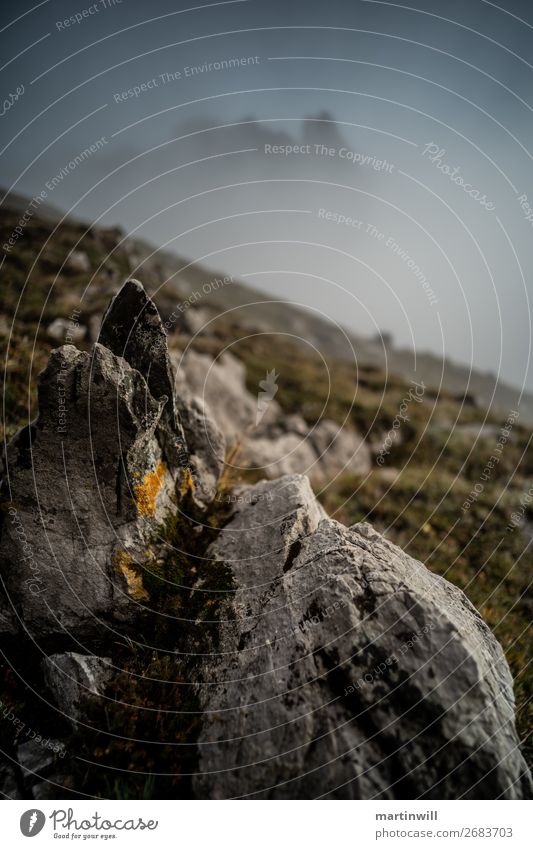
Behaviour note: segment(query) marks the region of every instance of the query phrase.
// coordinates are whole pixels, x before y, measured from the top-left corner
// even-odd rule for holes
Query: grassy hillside
[[[533,727],[531,649],[532,600],[528,597],[530,549],[533,521],[531,433],[520,418],[505,429],[509,413],[489,414],[460,392],[435,392],[427,385],[419,402],[411,400],[388,453],[377,460],[411,387],[405,379],[384,374],[379,367],[367,364],[356,372],[352,364],[329,355],[325,362],[304,352],[287,338],[245,334],[222,317],[195,341],[195,349],[216,354],[239,338],[232,351],[246,363],[249,386],[254,393],[267,368],[280,373],[277,400],[287,413],[300,413],[311,426],[321,416],[356,427],[374,447],[375,464],[370,474],[361,479],[347,472],[317,493],[330,514],[348,525],[366,519],[434,571],[461,586],[493,630],[505,650],[515,681],[519,732],[533,761],[531,731]],[[196,267],[175,275],[177,269],[188,264],[166,255],[146,258],[150,251],[144,243],[123,242],[120,230],[97,230],[70,221],[55,229],[56,222],[33,217],[15,248],[7,255],[1,271],[4,295],[0,324],[0,339],[4,353],[5,418],[1,425],[7,438],[36,414],[36,379],[46,362],[49,351],[66,339],[51,338],[50,323],[75,315],[85,334],[76,344],[87,348],[92,342],[102,310],[125,277],[133,271],[155,295],[164,317],[171,314],[178,301],[214,275]],[[7,210],[2,218],[2,242],[12,233],[20,214]],[[184,324],[178,320],[169,343],[180,346],[189,340]],[[201,308],[215,310],[224,299],[220,292],[202,300]],[[79,257],[64,261],[73,247],[84,255],[87,264]],[[283,329],[292,316],[285,311]],[[235,288],[230,297],[241,296]]]

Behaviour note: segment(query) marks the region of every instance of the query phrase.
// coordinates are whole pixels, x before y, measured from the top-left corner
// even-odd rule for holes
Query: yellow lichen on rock
[[[160,460],[155,470],[146,474],[138,484],[134,485],[135,498],[138,514],[144,517],[154,516],[157,496],[162,486],[166,472],[166,465]]]
[[[113,562],[114,568],[123,576],[126,582],[128,595],[136,600],[148,600],[149,596],[144,587],[142,581],[142,577],[132,568],[133,559],[127,551],[119,551],[114,555]]]
[[[194,492],[195,486],[193,477],[190,468],[187,468],[183,473],[178,489],[179,495],[183,498],[188,494]]]

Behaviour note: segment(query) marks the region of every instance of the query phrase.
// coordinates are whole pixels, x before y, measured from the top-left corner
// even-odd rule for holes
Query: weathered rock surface
[[[215,420],[229,442],[233,442],[247,431],[255,421],[257,405],[256,400],[246,388],[246,371],[242,362],[228,352],[223,353],[216,361],[209,355],[189,350],[183,355],[177,352],[171,353],[179,391],[182,386],[188,387],[192,393],[206,403]],[[279,405],[273,400],[266,421],[278,415],[280,411]]]
[[[4,799],[18,800],[23,798],[19,785],[16,778],[15,772],[11,766],[7,763],[3,764],[0,764],[0,796]]]
[[[98,343],[91,356],[68,345],[53,351],[39,382],[39,418],[19,432],[8,447],[6,464],[11,504],[3,525],[0,553],[7,594],[33,634],[80,632],[101,627],[100,618],[132,616],[143,597],[142,587],[132,566],[137,558],[145,559],[146,546],[171,505],[179,469],[166,463],[156,433],[165,402],[153,398],[142,375]]]
[[[203,509],[213,496],[224,458],[224,438],[195,399],[175,396],[165,334],[154,304],[136,281],[128,281],[113,300],[103,322],[100,338],[89,355],[68,344],[54,351],[39,381],[39,418],[16,435],[7,448],[4,488],[9,507],[3,526],[0,548],[0,565],[7,592],[18,613],[34,635],[95,632],[110,619],[131,621],[138,615],[147,596],[138,573],[161,521],[175,505],[176,487],[193,483],[193,499]],[[7,613],[0,622],[1,630],[13,633],[15,618]],[[190,435],[191,451],[187,446],[182,420]]]
[[[178,405],[181,419],[186,437],[189,456],[189,462],[193,483],[192,495],[195,502],[200,508],[207,508],[215,496],[219,479],[224,465],[226,449],[226,441],[223,434],[214,421],[201,398],[192,395],[186,387],[181,387],[179,394],[179,401]]]
[[[106,684],[126,686],[119,659],[134,644],[131,625],[148,622],[145,606],[165,619],[164,628],[153,627],[157,650],[141,628],[135,665],[127,670],[135,683],[160,685],[160,668],[184,714],[202,717],[171,729],[170,744],[178,737],[176,775],[191,775],[196,751],[199,757],[190,792],[198,798],[522,798],[531,796],[531,780],[518,746],[511,676],[500,646],[462,592],[418,563],[364,523],[348,528],[327,517],[303,475],[293,474],[236,491],[232,516],[208,550],[214,527],[181,517],[175,542],[165,541],[165,557],[153,557],[159,524],[184,505],[175,499],[190,486],[199,512],[213,499],[224,460],[224,438],[208,412],[212,407],[230,441],[244,434],[242,457],[269,476],[304,467],[316,481],[350,470],[364,473],[370,461],[367,447],[356,434],[326,419],[312,430],[299,415],[284,416],[274,400],[257,426],[257,401],[246,389],[243,365],[228,354],[217,363],[203,355],[188,355],[175,390],[163,326],[154,305],[136,281],[128,281],[112,302],[91,355],[68,345],[53,351],[39,384],[39,417],[10,441],[5,460],[4,494],[7,498],[0,547],[1,580],[8,599],[0,611],[0,638],[8,649],[26,629],[48,655],[37,668],[34,692],[45,686],[58,709],[57,737],[62,738],[69,718],[75,742],[95,696],[102,696]],[[22,743],[0,774],[0,791],[46,799],[66,789],[82,793],[62,742],[38,739]],[[161,568],[161,579],[182,592],[155,601],[139,577],[148,560]],[[174,709],[149,686],[138,704],[164,714]],[[70,634],[87,654],[65,650]],[[125,646],[117,639],[124,624],[129,625]],[[194,696],[183,696],[186,681]]]
[[[188,457],[184,434],[177,411],[166,336],[159,313],[152,299],[148,297],[141,283],[135,280],[128,280],[113,299],[103,318],[98,341],[118,356],[124,358],[131,366],[142,374],[153,397],[165,405],[158,425],[159,434],[168,460],[178,466],[187,467]]]
[[[57,317],[47,328],[47,333],[51,340],[60,344],[67,342],[65,341],[79,342],[84,339],[87,330],[82,326],[77,326],[65,319]],[[71,338],[66,339],[67,335]]]
[[[211,551],[216,559],[231,565],[238,591],[225,602],[218,650],[202,668],[201,700],[206,715],[199,740],[200,760],[194,787],[198,797],[309,798],[521,798],[532,790],[527,768],[518,748],[511,677],[500,646],[462,592],[409,557],[366,524],[347,528],[321,515],[306,478],[295,476],[250,487],[232,522],[222,531]]]
[[[56,704],[65,715],[68,720],[74,723],[83,715],[84,704],[91,695],[98,696],[102,694],[107,683],[113,675],[113,667],[111,658],[91,655],[84,655],[74,652],[67,652],[63,654],[55,654],[44,658],[42,665],[45,682]]]
[[[204,401],[230,444],[239,442],[240,450],[233,464],[238,468],[250,468],[261,470],[266,478],[274,479],[284,474],[300,473],[306,474],[317,483],[327,482],[343,472],[365,475],[371,468],[371,450],[357,433],[348,427],[341,428],[334,421],[322,419],[311,429],[300,415],[285,415],[275,399],[269,401],[260,423],[256,426],[257,400],[246,388],[246,367],[235,357],[227,351],[216,360],[208,355],[189,350],[184,355],[174,352],[172,356],[180,392],[187,388]]]
[[[212,498],[223,466],[225,447],[224,438],[218,427],[209,417],[202,403],[194,399],[191,392],[185,387],[176,394],[174,390],[174,380],[169,355],[165,330],[157,308],[140,283],[135,280],[128,280],[112,301],[103,319],[98,340],[117,355],[125,358],[128,363],[143,375],[154,398],[166,401],[158,429],[165,454],[170,462],[185,469],[190,469],[195,485],[193,496],[199,506],[204,508]]]

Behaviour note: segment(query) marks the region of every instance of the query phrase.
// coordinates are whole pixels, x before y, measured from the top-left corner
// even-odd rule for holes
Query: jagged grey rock
[[[48,774],[53,766],[55,761],[56,754],[62,751],[62,744],[57,741],[51,740],[46,740],[44,745],[32,740],[23,743],[17,747],[17,759],[22,771],[24,783],[29,786]]]
[[[118,356],[122,357],[145,378],[152,396],[157,400],[164,403],[164,409],[158,426],[160,437],[169,461],[185,469],[188,464],[188,456],[184,434],[176,407],[166,334],[157,307],[137,280],[131,279],[126,282],[111,302],[103,318],[98,341]]]
[[[210,356],[190,349],[185,353],[173,352],[172,357],[178,390],[184,385],[196,396],[206,403],[215,420],[229,442],[233,442],[251,428],[255,422],[257,406],[257,401],[248,390],[246,386],[246,370],[242,362],[227,351],[215,360]],[[280,411],[279,405],[273,401],[267,414],[266,421],[272,420]]]
[[[192,784],[197,797],[398,799],[523,798],[531,793],[531,780],[518,746],[511,677],[502,649],[462,591],[432,573],[366,524],[348,528],[322,515],[306,478],[294,476],[252,486],[210,551],[215,559],[231,566],[237,590],[224,601],[219,645],[201,667],[200,700],[205,711],[199,741],[199,770]]]
[[[266,434],[248,439],[243,446],[242,453],[236,460],[239,465],[259,470],[265,478],[274,479],[286,474],[301,473],[312,476],[316,468],[317,458],[311,441],[297,432],[287,432],[274,435]]]
[[[165,333],[155,305],[137,281],[128,281],[114,298],[104,318],[100,338],[89,355],[68,344],[54,351],[39,381],[39,419],[18,432],[7,448],[4,488],[9,507],[0,542],[0,566],[11,602],[35,636],[66,631],[82,634],[97,630],[110,619],[131,620],[139,611],[139,605],[147,599],[136,563],[144,563],[158,526],[174,506],[175,490],[191,483],[194,502],[203,509],[213,497],[224,460],[224,441],[221,433],[195,398],[175,396]],[[7,612],[0,625],[2,632],[13,633],[17,626]],[[192,448],[189,452],[181,421],[185,423]]]
[[[316,452],[318,471],[314,476],[320,480],[332,479],[336,476],[345,472],[357,475],[365,475],[370,471],[372,464],[370,450],[365,440],[357,433],[349,427],[342,427],[332,420],[322,419],[311,432],[309,437]]]
[[[275,399],[270,401],[258,427],[256,427],[257,398],[246,387],[246,370],[244,364],[227,351],[215,360],[209,355],[189,350],[183,354],[173,352],[172,359],[180,392],[187,388],[206,402],[213,416],[229,443],[234,444],[238,441],[240,450],[233,464],[238,468],[252,468],[261,470],[266,478],[273,479],[285,474],[304,473],[318,483],[325,483],[344,471],[354,474],[365,474],[371,469],[371,452],[365,441],[349,427],[341,427],[331,420],[322,419],[311,428],[299,414],[285,415]]]
[[[103,318],[98,341],[125,360],[145,377],[151,393],[156,400],[166,401],[158,428],[160,440],[170,462],[190,472],[195,485],[192,494],[193,499],[200,508],[205,508],[214,495],[224,461],[225,445],[223,436],[217,426],[209,417],[205,408],[185,391],[176,393],[164,326],[155,304],[138,281],[129,279],[113,299]]]
[[[42,664],[44,679],[55,703],[73,724],[83,715],[84,704],[91,695],[96,696],[102,695],[106,686],[113,674],[113,666],[111,658],[92,655],[84,655],[74,652],[67,652],[62,654],[55,654],[44,658]]]
[[[193,484],[192,496],[197,505],[205,509],[209,506],[215,496],[219,479],[224,465],[226,449],[226,441],[222,431],[218,428],[201,398],[193,396],[185,386],[180,390],[178,406],[186,437]]]
[[[6,592],[31,633],[37,636],[66,631],[78,634],[100,630],[107,618],[132,619],[146,595],[134,566],[136,559],[146,560],[146,549],[159,523],[173,506],[173,494],[181,469],[165,461],[157,433],[165,401],[153,398],[142,374],[98,343],[90,355],[68,345],[53,351],[39,382],[39,418],[20,431],[8,445],[6,461],[6,486],[10,501],[2,530],[0,561]]]

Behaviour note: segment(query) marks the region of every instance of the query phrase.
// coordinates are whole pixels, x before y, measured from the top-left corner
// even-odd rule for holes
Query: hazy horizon
[[[57,27],[79,7],[47,1],[2,31],[10,61],[3,71],[10,93],[22,85],[25,91],[3,116],[9,132],[1,153],[6,189],[32,196],[46,190],[48,202],[89,221],[123,227],[126,232],[237,278],[265,292],[307,305],[359,334],[391,333],[397,346],[444,355],[456,362],[498,375],[511,386],[533,388],[530,355],[531,234],[527,203],[533,204],[533,188],[524,178],[531,155],[526,144],[533,122],[527,78],[528,4],[448,3],[444,15],[436,1],[419,10],[378,2],[308,4],[294,3],[262,4],[248,0],[189,7],[155,1],[147,14],[142,2],[111,3],[72,25]],[[100,147],[72,170],[68,163],[100,139]],[[483,10],[483,34],[476,31],[476,17]],[[18,4],[8,3],[15,19],[22,14]],[[283,146],[301,146],[286,156]]]

